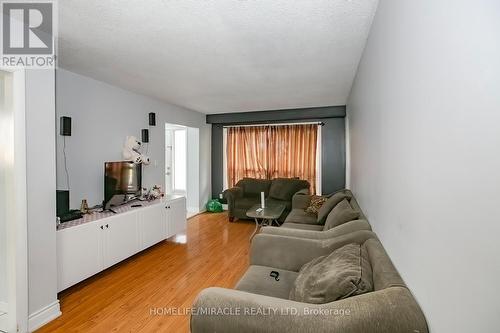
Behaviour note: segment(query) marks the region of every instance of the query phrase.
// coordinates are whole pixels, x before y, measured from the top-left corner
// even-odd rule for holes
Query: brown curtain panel
[[[311,190],[314,194],[316,187],[316,161],[317,147],[318,125],[312,124],[305,124],[301,125],[255,126],[228,127],[227,132],[227,168],[228,186],[232,187],[242,178],[247,177],[265,179],[298,177],[309,181],[311,185]]]

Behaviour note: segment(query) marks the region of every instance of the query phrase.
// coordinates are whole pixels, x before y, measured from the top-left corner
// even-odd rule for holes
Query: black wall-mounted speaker
[[[142,129],[141,133],[142,139],[141,141],[144,143],[148,143],[149,141],[149,130],[147,129]]]
[[[156,117],[155,113],[151,112],[150,114],[149,112],[149,125],[152,126],[156,126]]]
[[[60,118],[60,135],[65,136],[71,136],[72,129],[71,128],[71,117],[63,116],[61,117]]]

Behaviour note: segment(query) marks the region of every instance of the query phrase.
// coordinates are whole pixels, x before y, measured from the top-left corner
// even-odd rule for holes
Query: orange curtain
[[[228,186],[231,187],[244,177],[265,179],[298,177],[309,181],[311,185],[311,190],[314,194],[316,187],[316,161],[317,147],[318,125],[312,124],[302,124],[304,125],[251,126],[231,127],[227,128],[227,168]]]

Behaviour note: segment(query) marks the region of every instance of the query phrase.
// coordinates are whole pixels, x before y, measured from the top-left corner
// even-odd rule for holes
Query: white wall
[[[6,236],[7,228],[7,171],[8,156],[6,156],[8,150],[13,143],[11,139],[10,130],[12,122],[12,111],[6,104],[6,73],[0,71],[0,313],[5,308],[8,301],[7,292],[7,234]]]
[[[499,330],[500,268],[500,94],[500,1],[381,0],[348,104],[351,157],[351,187],[379,237],[423,309],[432,332],[494,332]]]
[[[53,70],[27,70],[25,79],[26,117],[27,208],[28,230],[28,243],[29,323],[31,329],[35,328],[60,314],[57,298],[56,236],[56,205],[55,201],[56,181],[56,174],[55,137],[55,76]]]
[[[150,166],[145,166],[143,170],[143,186],[149,187],[155,184],[165,185],[165,154],[164,150],[165,136],[165,122],[199,128],[200,132],[200,199],[200,207],[208,200],[210,191],[210,139],[211,131],[210,126],[206,124],[205,115],[197,112],[161,102],[151,98],[124,90],[96,80],[61,69],[56,73],[57,93],[57,118],[64,116],[72,116],[72,136],[66,138],[66,148],[71,190],[70,189],[71,208],[79,208],[82,199],[87,199],[90,205],[100,204],[103,199],[103,182],[104,162],[122,160],[121,152],[126,135],[134,135],[140,139],[141,129],[148,127],[148,112],[156,112],[157,126],[150,129],[150,141],[149,152],[152,162]],[[62,137],[57,134],[57,185],[59,189],[66,189],[66,178],[64,170],[62,147]]]

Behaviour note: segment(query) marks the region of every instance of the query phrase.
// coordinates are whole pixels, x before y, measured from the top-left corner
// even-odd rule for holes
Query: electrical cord
[[[150,154],[149,153],[149,142],[147,144],[146,151],[146,155]],[[151,127],[149,124],[148,127],[149,136],[151,136]],[[149,141],[151,140],[147,140]]]
[[[63,136],[63,149],[64,165],[66,176],[67,187],[68,191],[70,190],[70,186],[69,175],[67,164],[66,147],[66,136]]]

